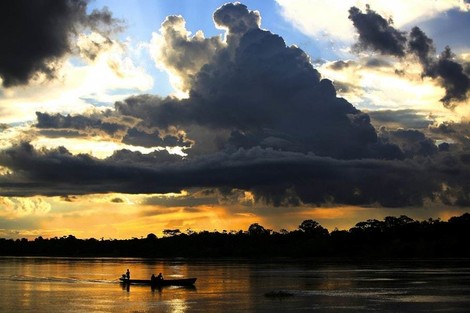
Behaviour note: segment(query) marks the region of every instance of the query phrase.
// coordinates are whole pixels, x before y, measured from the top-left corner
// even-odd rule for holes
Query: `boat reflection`
[[[164,290],[180,290],[197,291],[197,287],[193,285],[189,286],[160,286],[136,285],[132,285],[132,288],[140,288],[138,289],[147,288],[151,287],[150,288],[152,292],[157,292],[161,293]],[[130,292],[131,288],[131,284],[124,284],[120,284],[122,290],[125,291]]]
[[[193,286],[151,286],[151,290],[154,291],[159,291],[159,292],[165,289],[166,290],[172,290],[176,289],[181,290],[198,291],[197,290],[196,286],[192,285]]]
[[[122,289],[123,290],[129,292],[130,290],[130,285],[128,284],[120,284],[120,285]]]

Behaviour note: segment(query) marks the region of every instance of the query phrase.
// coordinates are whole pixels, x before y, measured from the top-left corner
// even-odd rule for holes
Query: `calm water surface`
[[[279,260],[268,262],[259,262],[239,260],[209,261],[129,259],[111,258],[5,258],[0,258],[0,312],[171,312],[175,313],[192,312],[380,312],[470,312],[470,260],[399,261],[363,262],[320,261],[316,260],[303,261]],[[148,286],[132,286],[128,289],[121,286],[117,279],[129,267],[132,277],[148,279],[152,273],[162,272],[166,278],[198,277],[195,288],[170,287],[154,291]],[[280,290],[292,293],[292,297],[278,298],[265,297],[266,293]]]

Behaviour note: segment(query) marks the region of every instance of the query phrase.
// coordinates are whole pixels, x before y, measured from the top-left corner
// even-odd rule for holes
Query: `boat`
[[[130,284],[141,285],[149,285],[153,287],[176,286],[193,286],[197,279],[197,278],[172,279],[151,280],[149,278],[148,280],[142,279],[129,279],[121,277],[119,279],[121,284],[132,285]]]

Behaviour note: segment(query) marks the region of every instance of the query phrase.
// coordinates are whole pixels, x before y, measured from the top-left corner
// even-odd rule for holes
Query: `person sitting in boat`
[[[156,277],[157,281],[159,281],[163,280],[163,276],[162,273],[158,273],[160,274]]]
[[[129,269],[127,269],[126,273],[126,277],[129,281],[130,277],[130,273]]]
[[[124,280],[128,278],[127,277],[126,274],[122,274],[122,277],[120,277]]]

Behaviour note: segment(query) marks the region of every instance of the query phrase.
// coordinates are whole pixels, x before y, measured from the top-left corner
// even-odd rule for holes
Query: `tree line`
[[[466,238],[470,238],[470,214],[466,213],[460,216],[453,217],[446,221],[435,219],[417,221],[403,215],[398,217],[389,216],[381,220],[371,219],[358,223],[349,230],[334,230],[330,232],[315,221],[310,219],[302,222],[296,230],[291,231],[283,230],[276,232],[266,228],[257,223],[251,224],[246,231],[195,231],[189,230],[182,232],[178,229],[167,229],[163,231],[164,236],[159,238],[151,232],[144,238],[135,238],[122,240],[114,239],[79,239],[72,235],[45,239],[40,237],[33,240],[0,238],[0,256],[24,256],[127,257],[178,257],[201,258],[244,257],[252,258],[267,257],[370,257],[393,258],[442,257],[470,257],[470,252]]]

